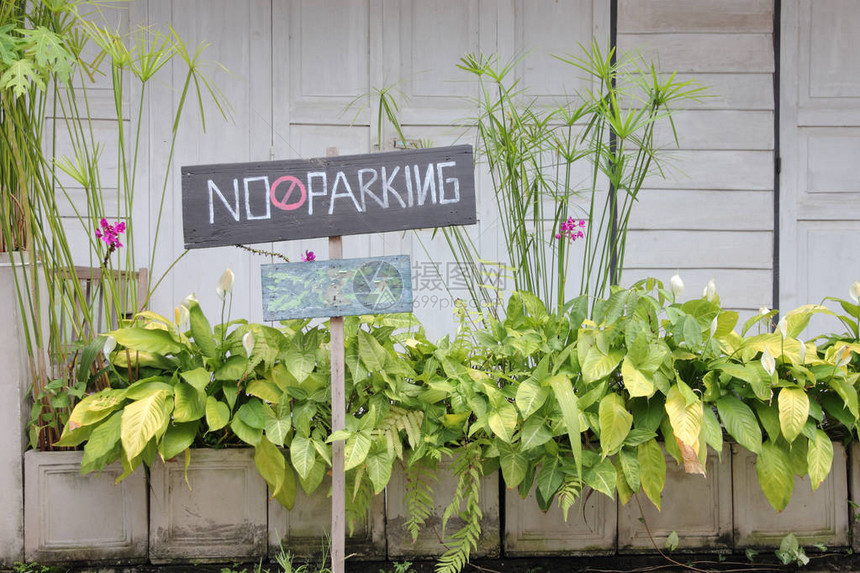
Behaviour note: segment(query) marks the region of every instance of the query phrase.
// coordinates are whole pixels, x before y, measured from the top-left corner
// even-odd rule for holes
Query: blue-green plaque
[[[264,321],[274,321],[292,319],[411,312],[413,303],[409,255],[261,265]]]

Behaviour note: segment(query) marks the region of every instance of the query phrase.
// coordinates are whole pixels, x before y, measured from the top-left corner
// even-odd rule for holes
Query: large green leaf
[[[858,406],[858,393],[854,386],[843,380],[838,378],[832,377],[829,382],[829,384],[839,395],[842,399],[845,405],[856,420],[860,419],[860,406]]]
[[[316,364],[316,357],[315,352],[292,345],[284,357],[284,362],[289,372],[296,380],[300,384],[314,371]]]
[[[94,428],[85,446],[81,464],[81,473],[83,474],[102,469],[107,464],[113,461],[119,456],[122,412],[115,412],[112,416]]]
[[[584,474],[584,480],[587,485],[593,489],[613,498],[617,480],[616,469],[608,457],[597,464],[587,469]]]
[[[629,358],[625,358],[622,364],[621,371],[625,386],[631,397],[651,397],[656,391],[656,387],[651,380],[649,376],[637,369]]]
[[[578,475],[582,475],[582,455],[581,430],[579,420],[580,411],[577,405],[577,398],[573,390],[573,386],[570,380],[566,376],[558,375],[550,377],[547,382],[551,387],[557,402],[562,412],[577,470]]]
[[[716,402],[719,415],[729,435],[745,448],[750,451],[757,454],[761,452],[762,437],[761,428],[753,412],[747,405],[737,398],[728,394]]]
[[[809,399],[805,392],[801,388],[785,387],[780,390],[778,398],[779,417],[782,434],[789,443],[793,442],[800,433],[804,426],[809,416]]]
[[[263,431],[262,429],[254,428],[248,425],[237,415],[233,417],[233,418],[229,426],[239,439],[252,446],[257,446],[260,442],[262,437]]]
[[[626,482],[630,485],[631,489],[635,491],[639,491],[641,484],[641,471],[636,451],[630,447],[624,447],[619,451],[618,456]]]
[[[493,433],[506,442],[510,444],[517,426],[518,416],[516,408],[511,404],[507,402],[502,402],[497,409],[491,409],[488,418],[488,424]]]
[[[283,448],[287,437],[291,428],[291,417],[288,409],[279,416],[279,413],[271,410],[265,410],[266,415],[264,430],[267,437],[272,443]]]
[[[292,464],[299,476],[301,480],[306,480],[310,475],[316,462],[316,452],[310,439],[297,433],[292,439],[289,450]]]
[[[641,484],[643,490],[647,496],[659,510],[661,507],[661,495],[665,484],[666,472],[666,465],[665,458],[658,442],[653,439],[638,446],[637,452],[640,468]]]
[[[346,471],[358,466],[365,461],[370,449],[372,442],[370,436],[363,432],[358,432],[349,437],[346,442],[345,449],[345,461],[344,470]]]
[[[201,367],[185,372],[181,372],[181,377],[195,388],[202,392],[205,391],[212,377],[212,373]]]
[[[544,457],[542,465],[537,477],[537,485],[538,491],[543,499],[549,502],[560,487],[564,477],[559,458],[555,456],[551,457]]]
[[[371,372],[378,372],[382,370],[386,360],[387,352],[383,346],[370,334],[364,330],[358,330],[358,345],[359,357],[361,361],[367,368]]]
[[[206,402],[206,423],[208,427],[208,431],[213,431],[221,429],[229,423],[230,419],[230,410],[227,404],[218,400],[213,396],[208,396]]]
[[[203,418],[206,412],[206,393],[187,383],[179,382],[174,386],[174,421],[179,423],[195,421]]]
[[[159,446],[158,450],[163,460],[167,461],[177,456],[182,453],[192,445],[197,434],[199,426],[199,421],[193,421],[184,423],[170,424]]]
[[[391,476],[394,457],[388,453],[387,448],[383,448],[369,455],[366,457],[367,474],[372,484],[374,493],[378,494],[382,492],[390,480]]]
[[[532,378],[528,378],[518,386],[516,396],[516,403],[524,419],[527,419],[543,405],[549,395],[549,390]]]
[[[601,400],[598,411],[599,415],[600,437],[601,450],[604,457],[615,453],[621,446],[632,427],[633,417],[627,410],[623,397],[615,393],[609,393]]]
[[[833,459],[833,446],[831,441],[827,434],[821,430],[816,430],[815,437],[809,441],[809,445],[807,453],[808,471],[810,478],[812,490],[815,491],[829,474],[831,470]]]
[[[156,328],[150,329],[139,327],[128,327],[116,330],[111,333],[118,343],[130,349],[158,354],[177,354],[183,347],[165,330]]]
[[[202,311],[199,305],[196,301],[189,301],[187,305],[189,312],[189,322],[191,335],[197,345],[204,356],[208,358],[217,358],[217,353],[216,342],[213,335],[211,326]]]
[[[256,445],[254,458],[255,464],[260,474],[265,480],[269,486],[270,491],[274,493],[278,492],[281,488],[285,478],[286,462],[281,451],[264,436],[262,436],[258,445]]]
[[[794,478],[790,465],[788,453],[770,440],[762,444],[762,451],[756,462],[756,472],[761,487],[767,499],[777,512],[782,511],[790,501],[794,484]]]
[[[609,375],[618,365],[623,359],[625,354],[623,350],[619,349],[612,349],[607,353],[602,352],[596,345],[589,349],[582,366],[583,379],[588,383],[595,382]]]
[[[524,451],[540,446],[552,439],[553,435],[546,423],[546,419],[540,416],[532,416],[525,420],[521,433],[521,448]]]
[[[148,396],[126,406],[122,414],[121,433],[122,446],[128,459],[134,459],[143,451],[149,441],[163,434],[167,427],[172,409],[172,401],[168,400],[168,393],[164,390],[160,390]]]
[[[300,483],[302,488],[305,492],[308,495],[312,494],[322,482],[326,472],[326,464],[318,457],[307,478],[300,478]]]
[[[500,448],[500,455],[499,460],[504,481],[508,488],[515,488],[522,482],[526,475],[528,467],[528,462],[526,458],[518,449],[510,446],[504,449]]]
[[[279,503],[281,505],[288,510],[292,510],[294,506],[297,490],[295,476],[291,467],[285,463],[284,479],[281,488],[275,492],[273,496]]]

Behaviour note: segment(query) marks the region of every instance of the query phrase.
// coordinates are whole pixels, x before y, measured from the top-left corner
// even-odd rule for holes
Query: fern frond
[[[481,520],[483,516],[480,508],[481,448],[478,444],[472,443],[465,446],[460,456],[456,459],[453,469],[458,478],[457,486],[454,497],[443,514],[443,537],[448,519],[456,515],[463,521],[463,525],[454,533],[446,543],[448,548],[437,564],[435,573],[458,573],[468,561],[472,550],[477,548],[481,533]]]
[[[345,513],[350,536],[354,535],[355,525],[359,522],[365,522],[372,502],[373,491],[370,481],[363,479],[364,475],[364,467],[363,465],[354,472],[347,472],[347,479],[346,488],[347,492],[352,491],[352,495],[346,495]]]
[[[437,479],[435,474],[429,466],[422,459],[407,467],[404,471],[406,479],[406,490],[405,499],[408,518],[406,522],[406,526],[412,537],[414,543],[417,539],[420,530],[432,513],[434,506],[433,492],[430,482]]]
[[[565,475],[561,486],[556,495],[558,502],[563,514],[564,521],[567,522],[569,509],[574,505],[581,494],[582,490],[582,482],[578,477],[571,475]]]

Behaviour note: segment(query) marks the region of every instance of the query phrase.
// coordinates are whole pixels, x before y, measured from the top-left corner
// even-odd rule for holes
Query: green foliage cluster
[[[396,463],[406,470],[411,535],[415,537],[433,506],[431,468],[451,455],[458,486],[443,515],[443,534],[448,549],[437,564],[440,571],[457,571],[466,563],[480,536],[480,477],[499,469],[506,485],[524,496],[534,489],[539,506],[545,510],[556,502],[566,514],[587,487],[625,502],[640,490],[659,508],[666,475],[666,454],[691,473],[704,473],[708,447],[720,454],[727,437],[757,455],[756,468],[763,492],[778,511],[787,506],[796,475],[809,475],[813,490],[828,476],[833,458],[832,440],[853,437],[859,420],[856,332],[822,337],[819,345],[797,339],[814,313],[834,313],[822,306],[806,306],[786,313],[775,333],[761,327],[773,313],[756,315],[738,330],[738,314],[722,309],[715,293],[681,303],[656,280],[648,280],[595,302],[589,319],[587,297],[569,301],[560,313],[549,313],[539,299],[529,293],[513,293],[502,321],[487,315],[476,330],[462,313],[458,335],[431,342],[410,314],[345,319],[347,429],[331,433],[329,340],[328,325],[289,320],[277,328],[238,321],[212,327],[193,298],[184,301],[189,311],[188,329],[151,312],[141,313],[135,323],[109,334],[118,344],[105,356],[110,387],[81,400],[72,413],[59,445],[85,444],[82,472],[97,470],[119,459],[127,475],[141,464],[188,454],[190,446],[253,446],[258,469],[279,502],[291,508],[298,484],[308,493],[318,488],[331,461],[330,442],[343,439],[352,511],[363,512],[372,495],[384,491]],[[840,300],[848,326],[860,319],[860,306]],[[463,524],[453,533],[446,526],[454,516]]]

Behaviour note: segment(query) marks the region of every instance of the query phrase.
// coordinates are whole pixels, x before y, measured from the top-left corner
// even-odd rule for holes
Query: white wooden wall
[[[474,115],[475,83],[455,65],[465,52],[496,53],[503,59],[530,52],[515,74],[533,94],[548,102],[580,88],[578,75],[548,55],[552,53],[575,53],[593,37],[608,41],[609,2],[605,0],[309,0],[232,2],[228,0],[137,0],[131,4],[132,22],[165,28],[170,23],[189,44],[210,41],[204,60],[222,63],[228,71],[212,66],[208,71],[232,104],[232,122],[224,122],[209,105],[205,134],[189,112],[174,159],[163,228],[157,242],[150,231],[140,253],[153,244],[157,254],[155,277],[183,250],[179,174],[180,165],[322,156],[333,145],[343,154],[392,149],[393,135],[386,127],[379,142],[376,101],[364,97],[385,86],[402,95],[400,117],[410,138],[428,138],[436,145],[474,141],[474,135],[448,126]],[[666,280],[678,270],[694,297],[713,276],[725,305],[751,312],[772,302],[773,218],[773,0],[619,0],[618,41],[621,50],[637,50],[662,68],[707,86],[710,97],[684,104],[675,116],[681,149],[673,155],[670,178],[650,180],[632,217],[624,282],[651,275]],[[188,293],[195,292],[214,321],[220,308],[213,289],[218,276],[230,265],[237,274],[232,316],[260,320],[259,264],[269,260],[231,247],[191,251],[158,290],[151,306],[167,314]],[[446,279],[447,248],[438,239],[431,241],[429,232],[349,237],[345,242],[345,257],[405,253],[415,260],[416,312],[436,335],[451,331],[450,300],[425,263],[442,260],[442,279]],[[165,148],[184,76],[176,65],[150,94],[145,110],[148,172],[141,175],[150,189],[150,201],[133,218],[154,228],[159,181],[167,168]],[[490,189],[483,168],[478,171],[480,223],[471,231],[487,259],[503,259]],[[296,259],[305,248],[325,255],[325,240],[260,246]],[[455,287],[451,295],[467,296]]]
[[[640,196],[640,204],[632,217],[624,282],[651,275],[667,281],[677,270],[684,280],[690,297],[698,297],[708,280],[714,277],[723,305],[749,311],[772,305],[773,213],[773,85],[774,59],[772,43],[773,0],[619,0],[618,41],[619,51],[638,50],[645,58],[659,61],[659,68],[666,72],[677,71],[680,78],[693,80],[706,87],[710,97],[683,103],[675,116],[680,149],[674,153],[668,179],[651,178]],[[669,133],[662,134],[667,144],[672,140]]]
[[[162,28],[169,22],[187,42],[210,41],[206,59],[222,63],[230,72],[213,69],[213,76],[233,106],[233,123],[224,123],[209,107],[205,134],[196,120],[187,120],[176,155],[164,230],[155,247],[159,256],[155,275],[182,252],[180,184],[178,166],[190,164],[319,157],[334,145],[344,154],[393,149],[394,133],[384,124],[382,140],[378,140],[377,100],[365,97],[380,88],[391,87],[398,96],[401,120],[408,138],[427,139],[440,146],[460,142],[474,143],[474,132],[450,126],[475,116],[477,89],[470,75],[455,67],[465,53],[499,54],[503,61],[528,51],[532,54],[515,72],[532,94],[551,100],[582,87],[578,73],[550,57],[550,53],[576,53],[579,43],[588,44],[594,35],[608,42],[608,2],[588,0],[509,0],[428,0],[277,1],[184,0],[180,2],[135,1],[136,20]],[[215,280],[228,265],[237,275],[232,316],[261,320],[259,264],[270,260],[231,247],[191,251],[155,295],[152,306],[166,313],[189,292],[196,292],[205,310],[216,318],[220,306],[214,295]],[[344,238],[344,257],[409,253],[413,259],[416,312],[435,337],[453,331],[451,296],[467,297],[467,291],[453,283],[450,296],[430,268],[430,261],[441,261],[441,281],[449,282],[447,249],[440,236],[432,240],[432,232],[392,233]],[[152,153],[149,162],[152,181],[158,179],[166,167],[160,163],[178,97],[182,71],[176,65],[171,88],[152,93],[147,110]],[[494,202],[484,169],[477,170],[479,224],[470,231],[486,259],[501,260]],[[325,239],[257,246],[281,253],[296,261],[306,248],[326,257]]]

